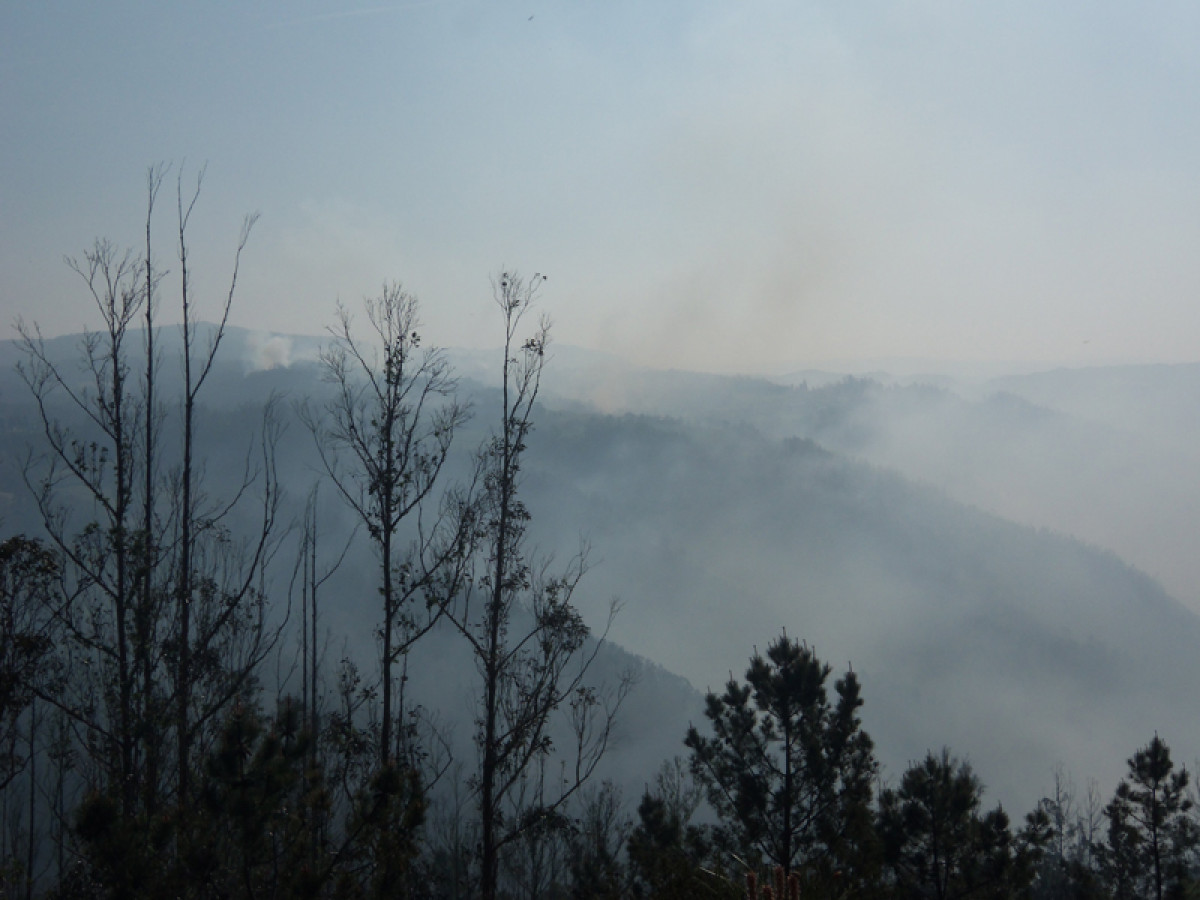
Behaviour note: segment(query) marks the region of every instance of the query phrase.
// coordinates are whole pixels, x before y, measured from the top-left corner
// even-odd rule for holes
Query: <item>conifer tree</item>
[[[1008,897],[1028,886],[1031,873],[1020,857],[1005,811],[1000,807],[981,813],[983,787],[968,763],[957,760],[944,748],[940,754],[929,753],[923,760],[908,767],[898,788],[883,791],[880,798],[879,827],[885,862],[900,897],[930,897],[942,900],[970,897]]]
[[[783,634],[769,645],[766,655],[753,656],[743,684],[731,678],[723,695],[707,694],[705,713],[712,727],[711,737],[692,727],[686,737],[692,768],[722,822],[721,832],[730,848],[754,867],[782,867],[786,876],[801,870],[806,880],[823,883],[839,871],[843,879],[865,878],[871,833],[872,780],[877,769],[871,738],[862,730],[857,711],[862,704],[858,679],[851,670],[835,683],[836,703],[830,703],[826,683],[832,668],[818,660],[810,647]]]
[[[627,853],[630,871],[630,894],[636,898],[657,898],[661,900],[685,900],[693,897],[734,898],[742,896],[737,877],[724,871],[716,860],[711,826],[697,824],[692,820],[703,799],[703,788],[695,782],[682,759],[678,757],[661,765],[652,788],[647,787],[637,808],[637,822],[629,836]]]
[[[1102,863],[1115,896],[1146,895],[1156,900],[1179,894],[1190,880],[1189,857],[1200,843],[1196,825],[1190,814],[1193,804],[1187,793],[1190,777],[1186,768],[1175,769],[1167,744],[1156,734],[1150,743],[1128,760],[1129,774],[1119,784],[1105,814],[1109,821],[1108,841],[1102,856]]]
[[[39,541],[20,536],[14,536],[0,543],[0,792],[21,772],[29,757],[20,749],[28,740],[23,721],[39,689],[44,691],[55,633],[54,613],[58,597],[56,589],[59,567],[56,557]]]

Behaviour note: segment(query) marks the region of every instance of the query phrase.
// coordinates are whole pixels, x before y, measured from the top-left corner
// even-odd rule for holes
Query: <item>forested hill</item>
[[[745,650],[783,627],[813,643],[824,659],[852,664],[864,683],[864,717],[893,773],[931,747],[963,748],[999,796],[1028,805],[1059,761],[1085,774],[1113,778],[1123,760],[1113,746],[1131,746],[1156,728],[1183,747],[1200,737],[1186,714],[1200,633],[1196,618],[1147,577],[1113,555],[1055,534],[1017,525],[958,503],[890,472],[833,454],[804,439],[781,440],[648,418],[563,415],[549,418],[537,437],[542,463],[529,474],[530,505],[543,543],[584,523],[600,563],[589,576],[593,587],[627,601],[616,631],[617,640],[714,690],[744,666]]]
[[[810,388],[785,387],[751,379],[613,370],[611,362],[561,349],[546,374],[546,407],[538,411],[523,475],[532,541],[561,560],[589,542],[591,565],[577,597],[586,620],[597,624],[612,596],[623,604],[611,636],[621,645],[688,678],[697,689],[718,688],[782,630],[808,642],[839,670],[850,662],[863,683],[863,718],[890,776],[943,744],[971,759],[992,796],[1021,811],[1045,794],[1055,766],[1113,785],[1128,754],[1158,730],[1185,760],[1200,752],[1200,727],[1190,705],[1199,669],[1200,621],[1151,578],[1110,551],[1007,519],[954,498],[964,482],[986,476],[978,460],[946,456],[947,484],[939,485],[935,466],[916,472],[922,421],[959,453],[969,453],[969,435],[1005,435],[1008,443],[982,455],[993,464],[1018,460],[1021,434],[1071,457],[1049,438],[1056,428],[1073,439],[1092,426],[1022,400],[970,400],[939,388],[899,387],[861,380]],[[294,419],[292,402],[323,390],[308,349],[272,357],[291,366],[259,369],[264,341],[234,330],[203,425],[207,451],[246,445],[256,406],[271,391],[285,391],[284,418]],[[27,441],[36,439],[23,386],[7,366],[1,376],[4,531],[34,530],[17,464]],[[648,685],[621,730],[682,753],[682,726],[691,714],[677,685]],[[291,420],[279,449],[279,467],[296,510],[315,478],[310,442],[299,421]],[[362,565],[339,572],[331,625],[352,630],[370,617],[376,593]],[[487,422],[473,421],[456,439],[463,456],[478,443]],[[451,718],[467,707],[446,694],[429,695]],[[463,394],[484,396],[490,388],[464,376]],[[328,496],[325,523],[349,523]],[[996,485],[1020,483],[1019,473],[996,470]],[[1029,463],[1042,478],[1054,455]],[[361,634],[349,642],[365,653],[371,637]],[[655,712],[654,689],[671,708]],[[14,358],[12,344],[0,348],[3,362]],[[77,341],[59,341],[67,359]],[[627,768],[650,765],[641,754]],[[634,784],[649,776],[628,771]]]
[[[638,370],[597,354],[564,354],[564,398],[582,399],[591,409],[684,417],[691,422],[750,429],[775,438],[807,436],[829,450],[891,469],[945,492],[949,497],[1019,523],[1070,535],[1110,551],[1161,581],[1171,594],[1200,610],[1200,560],[1191,538],[1200,515],[1200,418],[1200,365],[1058,369],[980,381],[935,374],[895,378],[881,372],[864,378],[810,370],[777,380]]]

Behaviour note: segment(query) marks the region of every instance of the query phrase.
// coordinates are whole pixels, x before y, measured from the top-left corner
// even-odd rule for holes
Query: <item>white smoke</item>
[[[250,371],[259,371],[290,367],[292,359],[292,340],[289,336],[267,333],[255,333],[250,335],[248,342],[248,357],[247,361]]]

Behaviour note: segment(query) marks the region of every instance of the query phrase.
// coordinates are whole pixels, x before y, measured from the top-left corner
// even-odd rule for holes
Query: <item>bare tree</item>
[[[268,550],[278,501],[272,442],[277,436],[277,422],[268,422],[263,456],[264,494],[262,526],[239,573],[226,569],[226,583],[218,585],[197,577],[197,558],[203,530],[221,542],[225,537],[215,528],[223,514],[231,508],[230,503],[202,510],[198,488],[195,425],[197,399],[213,366],[225,333],[236,290],[241,258],[258,215],[245,217],[234,254],[233,269],[218,321],[210,331],[206,345],[200,347],[188,254],[187,229],[203,185],[203,168],[196,174],[194,190],[185,195],[181,171],[177,180],[177,223],[183,378],[180,466],[175,484],[180,505],[174,592],[177,635],[176,639],[175,690],[178,794],[182,802],[188,796],[191,767],[191,749],[196,731],[235,695],[245,680],[235,678],[233,684],[223,686],[196,713],[200,721],[192,720],[198,674],[193,671],[193,656],[198,649],[206,652],[245,609],[243,602],[253,597],[255,582]],[[222,604],[193,636],[193,605],[200,594],[211,594],[220,592]],[[261,647],[252,647],[240,670],[248,674],[262,660]],[[252,479],[249,474],[234,498],[235,504]],[[221,556],[228,558],[227,546]]]
[[[269,409],[264,419],[259,462],[248,452],[243,478],[230,497],[213,501],[200,487],[195,418],[200,391],[214,363],[235,293],[239,263],[255,217],[246,218],[235,252],[233,270],[218,323],[209,330],[206,348],[199,345],[187,243],[188,221],[199,197],[203,171],[188,195],[178,179],[178,238],[183,384],[178,419],[169,418],[160,397],[154,311],[163,273],[153,263],[152,222],[165,168],[149,170],[144,257],[100,239],[82,258],[67,262],[81,276],[100,314],[102,330],[86,333],[81,346],[82,377],[53,357],[36,326],[18,322],[25,358],[19,368],[35,400],[45,440],[45,453],[27,458],[24,470],[52,549],[62,560],[58,622],[65,638],[54,648],[64,672],[59,689],[43,695],[72,722],[90,789],[118,800],[120,819],[131,822],[139,807],[152,812],[173,771],[176,800],[187,797],[196,739],[211,740],[219,715],[250,683],[275,636],[266,628],[262,573],[271,553],[278,496],[272,451],[280,427]],[[234,536],[225,521],[254,488],[262,494],[258,530],[249,540]],[[173,730],[176,759],[170,773],[161,764]],[[145,323],[143,360],[134,345],[139,318]],[[177,443],[162,440],[166,421],[178,426]],[[144,364],[144,381],[134,373]]]
[[[37,327],[18,322],[26,357],[19,368],[36,402],[48,451],[41,460],[27,459],[24,472],[51,544],[67,565],[64,590],[74,601],[63,606],[60,619],[72,646],[58,648],[62,654],[91,667],[102,677],[66,681],[67,691],[79,695],[52,697],[86,729],[88,744],[105,748],[97,760],[108,783],[116,787],[124,814],[132,813],[141,775],[135,768],[135,747],[138,728],[133,704],[135,665],[132,655],[134,547],[134,495],[138,423],[146,414],[133,385],[127,343],[130,328],[146,299],[138,281],[139,264],[132,253],[120,251],[108,240],[98,240],[82,259],[67,259],[68,265],[81,276],[100,314],[103,331],[85,333],[82,344],[83,379],[61,370],[51,359]],[[53,407],[57,394],[85,424],[76,432],[61,423]],[[90,519],[81,525],[74,510],[90,508]]]
[[[475,737],[480,767],[471,782],[476,794],[480,831],[479,858],[482,895],[487,900],[497,897],[500,852],[527,832],[544,826],[590,777],[606,748],[615,713],[629,686],[625,680],[608,695],[589,686],[585,678],[603,639],[589,643],[590,633],[571,600],[587,566],[583,551],[559,574],[551,574],[549,561],[536,561],[524,544],[530,514],[518,495],[523,460],[549,344],[549,323],[544,317],[529,337],[521,342],[519,332],[546,278],[539,274],[529,282],[507,271],[493,281],[493,295],[503,317],[505,332],[498,427],[478,451],[474,482],[459,498],[460,520],[468,523],[469,545],[463,547],[471,565],[446,613],[471,650],[481,679]],[[555,749],[551,719],[564,712],[572,743],[562,760],[562,777],[547,791],[538,775]]]
[[[431,582],[443,565],[453,561],[452,544],[439,550],[434,537],[441,531],[415,522],[413,543],[402,549],[400,529],[407,519],[419,520],[447,459],[455,431],[465,420],[468,411],[456,400],[456,382],[441,351],[421,348],[417,299],[396,284],[385,284],[379,297],[364,301],[371,334],[369,343],[354,337],[350,312],[340,306],[332,346],[321,355],[326,375],[335,392],[319,415],[308,408],[301,412],[314,437],[325,471],[365,528],[378,556],[382,615],[380,630],[381,729],[378,752],[381,766],[396,759],[400,735],[394,670],[402,654],[436,622],[442,607],[429,601]]]
[[[314,484],[306,501],[300,537],[301,543],[289,596],[293,593],[296,579],[300,581],[300,623],[301,708],[304,726],[314,738],[320,733],[320,664],[322,649],[319,638],[319,594],[323,587],[337,572],[345,561],[358,530],[354,528],[344,542],[339,553],[329,561],[320,563],[318,516],[318,502],[319,486]],[[281,687],[289,680],[281,677],[278,681]],[[314,739],[312,746],[315,755],[317,745]]]
[[[153,260],[153,228],[155,203],[166,173],[166,166],[158,165],[148,169],[142,278],[145,366],[141,388],[144,401],[142,427],[142,520],[136,546],[139,581],[134,616],[134,656],[139,663],[137,701],[144,733],[162,719],[162,689],[157,685],[155,661],[166,598],[159,585],[163,554],[159,502],[160,473],[157,463],[157,442],[163,418],[156,392],[159,360],[155,344],[155,301],[159,282],[165,273],[156,269]],[[162,742],[149,736],[134,746],[145,758],[134,763],[145,771],[141,781],[143,808],[152,813],[157,806],[163,748]]]

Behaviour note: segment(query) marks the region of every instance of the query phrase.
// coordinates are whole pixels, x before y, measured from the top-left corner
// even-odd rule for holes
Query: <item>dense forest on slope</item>
[[[613,370],[612,362],[563,348],[552,364],[521,482],[532,545],[561,561],[588,544],[590,566],[574,599],[586,623],[601,628],[611,598],[622,606],[592,677],[597,687],[637,671],[597,777],[612,779],[630,805],[663,761],[683,753],[684,731],[703,720],[701,690],[715,690],[781,631],[805,641],[840,671],[851,665],[863,685],[863,724],[874,740],[884,784],[896,785],[910,763],[945,745],[968,757],[990,792],[1013,810],[1028,810],[1051,791],[1056,766],[1112,786],[1123,772],[1124,756],[1157,732],[1185,753],[1200,744],[1200,731],[1186,712],[1200,634],[1198,619],[1153,580],[1112,553],[1047,529],[1023,525],[955,499],[955,486],[937,487],[932,469],[905,477],[897,435],[951,435],[949,455],[991,443],[990,463],[1023,458],[1019,448],[1043,441],[1068,461],[1091,445],[1111,450],[1106,423],[1077,419],[1007,393],[972,399],[939,388],[832,379],[818,388],[783,386],[745,378]],[[328,396],[311,340],[274,336],[291,364],[262,368],[262,336],[229,332],[208,401],[198,411],[198,457],[205,462],[206,489],[216,496],[235,491],[242,458],[253,450],[263,402],[278,394],[282,434],[274,462],[284,492],[282,520],[298,523],[320,467],[295,404]],[[405,664],[406,697],[437,717],[448,754],[469,757],[473,663],[443,624],[415,645]],[[346,560],[323,588],[322,639],[329,665],[344,656],[370,671],[377,600],[371,550],[360,537],[349,544]],[[40,444],[34,406],[11,365],[21,354],[11,342],[0,346],[1,503],[5,534],[38,534],[38,521],[20,470]],[[459,430],[447,467],[448,484],[465,478],[499,392],[482,354],[463,354],[460,394],[478,413]],[[343,504],[326,488],[317,506],[327,556],[346,545],[354,525]],[[78,358],[78,337],[46,344],[65,372]],[[293,562],[288,550],[270,575],[273,592],[284,597]],[[229,528],[253,527],[253,513],[235,513]],[[173,329],[162,329],[163,357],[171,358]],[[1020,473],[996,471],[999,483],[1020,482]],[[172,390],[172,366],[164,365],[163,390]],[[971,477],[984,477],[976,458]]]
[[[833,451],[888,468],[947,493],[951,498],[1021,524],[1049,529],[1107,549],[1161,581],[1171,594],[1196,609],[1200,564],[1190,547],[1188,535],[1200,511],[1200,487],[1192,476],[1200,462],[1200,443],[1194,411],[1200,389],[1196,365],[1058,369],[992,378],[955,377],[942,374],[891,376],[884,372],[852,376],[809,370],[772,380],[679,372],[638,371],[599,354],[579,354],[569,359],[574,369],[562,393],[598,411],[646,413],[749,428],[770,437],[805,436]]]
[[[815,642],[822,653],[853,662],[879,700],[868,711],[886,757],[896,768],[931,744],[969,748],[994,787],[1024,803],[1035,797],[1053,764],[1069,760],[1084,773],[1110,776],[1121,762],[1097,751],[1090,737],[1102,725],[1122,747],[1154,728],[1174,728],[1196,635],[1194,618],[1148,578],[1110,554],[1047,531],[1022,527],[952,501],[945,493],[830,450],[869,425],[879,395],[899,394],[889,415],[907,404],[913,428],[942,406],[962,406],[984,446],[994,430],[1018,442],[1023,433],[1045,434],[1046,409],[1015,406],[1001,397],[970,405],[937,389],[900,389],[854,380],[802,391],[748,380],[645,372],[647,398],[665,381],[673,392],[654,406],[676,405],[680,415],[593,412],[565,396],[579,370],[571,370],[569,347],[553,362],[564,369],[539,423],[525,487],[538,544],[561,555],[573,552],[582,538],[593,548],[584,610],[594,617],[612,595],[624,603],[613,633],[620,643],[705,687],[738,667],[745,650],[782,625]],[[313,363],[254,371],[252,335],[235,334],[201,438],[212,451],[252,433],[258,405],[274,390],[293,400],[324,391]],[[15,469],[30,422],[22,387],[9,368],[1,387],[5,410],[7,526],[16,531],[28,502]],[[298,423],[291,423],[278,463],[294,504],[316,477],[310,444]],[[370,606],[371,589],[341,572],[344,616],[351,623]],[[324,516],[332,529],[350,527],[339,505],[327,495]],[[476,421],[462,434],[459,449],[472,447],[486,422]],[[67,361],[78,339],[55,341]],[[756,427],[773,420],[774,435]]]

